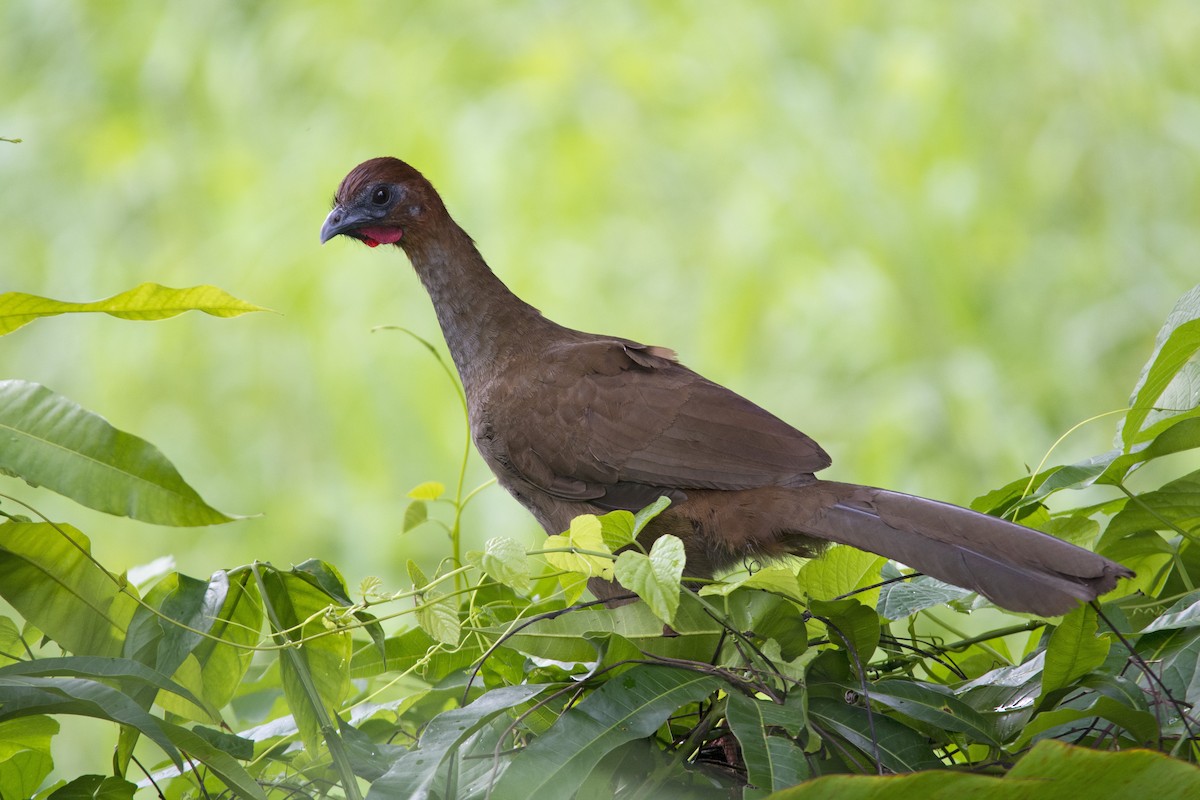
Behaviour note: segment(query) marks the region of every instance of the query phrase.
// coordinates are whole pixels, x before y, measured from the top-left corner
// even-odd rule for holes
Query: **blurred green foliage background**
[[[691,367],[742,392],[817,438],[836,458],[827,475],[963,502],[1019,475],[1076,421],[1123,405],[1163,316],[1200,274],[1200,5],[1193,2],[906,3],[529,2],[197,3],[7,0],[0,7],[0,135],[25,141],[0,145],[0,288],[89,301],[153,280],[175,286],[210,283],[278,312],[222,321],[193,314],[153,326],[92,316],[41,321],[0,341],[5,376],[40,381],[160,446],[211,503],[258,518],[206,530],[164,530],[91,513],[10,481],[2,487],[88,532],[103,563],[118,570],[170,553],[192,575],[259,559],[285,565],[318,556],[341,566],[351,586],[372,573],[399,587],[407,556],[432,564],[445,550],[433,527],[400,537],[405,490],[429,478],[453,484],[465,434],[452,390],[432,358],[407,337],[371,327],[401,324],[441,344],[430,306],[400,251],[316,240],[334,188],[351,166],[372,155],[397,154],[428,174],[503,280],[556,321],[674,347]],[[497,488],[482,495],[465,520],[470,544],[501,534],[535,539],[535,523]],[[1064,445],[1063,460],[1108,448],[1112,420],[1091,424]],[[469,486],[488,477],[472,454]]]

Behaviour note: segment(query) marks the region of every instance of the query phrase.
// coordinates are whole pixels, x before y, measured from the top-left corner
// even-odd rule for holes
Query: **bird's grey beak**
[[[352,209],[348,210],[339,205],[335,205],[323,223],[320,233],[320,242],[323,244],[338,235],[344,234],[357,227],[371,221],[370,219]]]

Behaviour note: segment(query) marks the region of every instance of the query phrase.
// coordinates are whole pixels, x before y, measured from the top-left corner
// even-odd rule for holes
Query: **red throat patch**
[[[367,227],[357,229],[354,233],[358,235],[365,244],[370,247],[376,247],[380,244],[394,244],[402,238],[403,232],[400,228],[379,226],[380,227]]]

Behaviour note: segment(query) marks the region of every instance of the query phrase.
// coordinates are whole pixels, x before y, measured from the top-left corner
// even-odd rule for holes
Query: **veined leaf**
[[[5,443],[0,449],[0,471],[51,489],[93,509],[163,525],[192,526],[222,523],[236,519],[209,506],[182,478],[172,464],[150,442],[112,427],[106,420],[43,386],[19,380],[0,381],[0,433]]]
[[[121,319],[150,321],[166,319],[193,310],[219,317],[231,317],[250,312],[269,310],[237,298],[216,287],[205,285],[176,290],[155,283],[144,283],[132,289],[103,300],[88,302],[65,302],[19,292],[0,293],[0,335],[5,335],[39,318],[67,313],[102,312]]]
[[[88,558],[90,543],[84,535],[69,525],[8,522],[0,525],[0,594],[31,623],[69,652],[79,655],[116,656],[120,651],[137,602],[132,597],[119,590],[116,579]]]
[[[1155,351],[1143,369],[1130,402],[1130,409],[1120,427],[1120,437],[1123,448],[1127,452],[1145,436],[1151,435],[1156,422],[1195,409],[1200,401],[1200,366],[1195,359],[1200,346],[1200,286],[1196,286],[1180,299],[1157,334]]]
[[[648,556],[636,551],[626,550],[619,555],[615,563],[615,577],[622,585],[638,594],[665,624],[671,624],[680,603],[681,581],[685,558],[683,542],[675,536],[665,535],[655,541]]]
[[[549,732],[539,737],[515,757],[496,785],[492,795],[493,800],[526,800],[531,797],[570,797],[603,756],[626,742],[651,735],[670,715],[682,706],[702,700],[720,685],[714,677],[676,668],[644,665],[630,670],[609,682],[562,715]]]

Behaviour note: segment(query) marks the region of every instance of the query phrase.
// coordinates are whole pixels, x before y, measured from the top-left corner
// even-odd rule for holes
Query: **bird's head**
[[[366,161],[354,168],[342,181],[335,195],[333,207],[320,230],[321,244],[341,234],[357,239],[372,247],[382,244],[396,244],[403,247],[421,238],[423,232],[445,212],[442,202],[430,183],[414,168],[397,158],[381,157]]]

